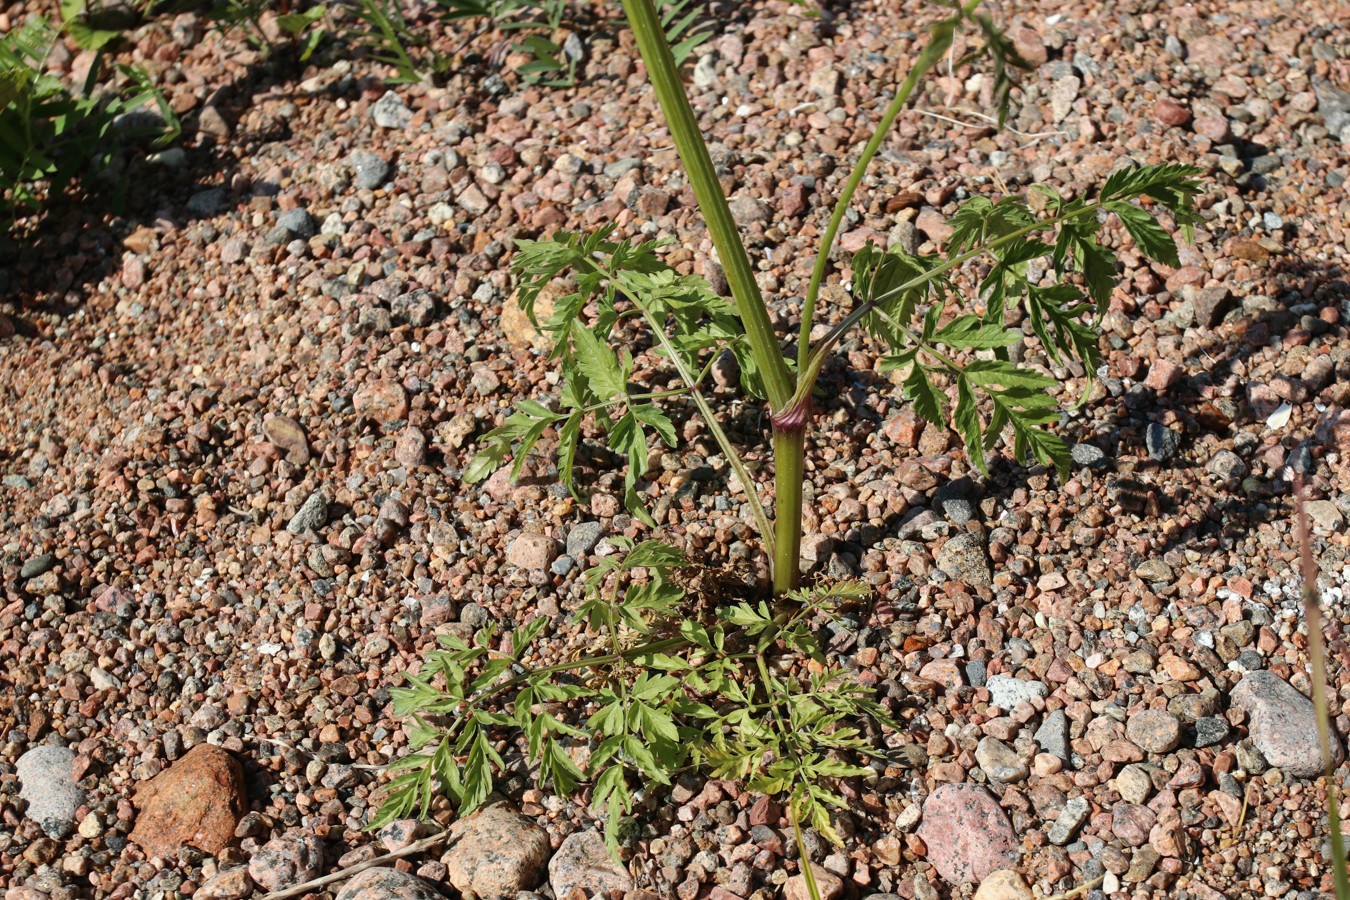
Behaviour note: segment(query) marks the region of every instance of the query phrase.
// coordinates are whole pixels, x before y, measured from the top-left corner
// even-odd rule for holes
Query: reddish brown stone
[[[139,812],[130,838],[153,856],[173,856],[181,845],[188,844],[215,856],[231,842],[239,819],[246,807],[242,767],[230,753],[215,746],[204,744],[195,747],[168,769],[137,789],[134,802]]]
[[[1162,124],[1168,126],[1181,126],[1190,121],[1191,115],[1190,110],[1184,105],[1169,98],[1163,98],[1156,103],[1154,109],[1154,117]]]

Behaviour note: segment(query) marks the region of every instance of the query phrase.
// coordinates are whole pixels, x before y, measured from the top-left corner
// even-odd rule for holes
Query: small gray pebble
[[[1181,435],[1174,430],[1158,423],[1151,423],[1148,427],[1146,434],[1146,445],[1150,458],[1159,462],[1165,462],[1174,457],[1181,444]]]
[[[1085,468],[1096,468],[1106,464],[1106,454],[1099,448],[1091,444],[1075,444],[1071,451],[1071,458],[1075,465]]]
[[[350,156],[348,161],[353,171],[353,182],[357,188],[362,189],[373,190],[381,186],[386,182],[391,168],[390,163],[375,154],[368,151],[355,151]]]
[[[405,128],[410,124],[414,114],[406,105],[401,97],[395,91],[388,91],[372,106],[370,111],[372,118],[376,124],[383,128],[392,129],[400,129]]]
[[[1226,739],[1231,731],[1228,725],[1223,719],[1215,717],[1200,717],[1195,724],[1195,747],[1200,748],[1215,745]]]
[[[22,566],[20,575],[23,580],[34,578],[47,572],[57,565],[57,557],[52,553],[45,553],[30,559]]]
[[[308,211],[302,208],[297,208],[283,211],[279,214],[277,220],[277,225],[296,237],[305,238],[312,237],[316,232],[316,226]]]
[[[574,560],[583,560],[598,543],[602,536],[602,527],[599,522],[590,521],[578,523],[569,530],[566,540],[566,554]]]
[[[291,519],[287,526],[287,531],[295,535],[301,535],[309,531],[317,529],[327,522],[328,510],[328,502],[321,492],[317,491],[310,495]]]

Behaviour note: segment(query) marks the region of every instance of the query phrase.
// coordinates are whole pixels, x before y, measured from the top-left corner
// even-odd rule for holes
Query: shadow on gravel
[[[49,199],[33,227],[0,237],[0,300],[16,304],[12,317],[18,334],[32,334],[36,331],[24,318],[25,311],[38,309],[64,317],[84,306],[84,291],[120,271],[127,240],[139,229],[167,222],[175,230],[197,220],[213,217],[233,205],[246,203],[263,186],[249,183],[231,188],[241,161],[258,143],[284,139],[289,132],[276,129],[245,131],[240,127],[248,111],[266,95],[293,94],[302,68],[289,59],[253,64],[237,80],[218,86],[201,106],[213,105],[234,128],[226,145],[205,141],[184,149],[184,139],[173,146],[187,151],[181,165],[152,165],[144,159],[146,148],[128,148],[126,169],[117,176],[92,179],[94,189],[83,195],[67,193]],[[183,118],[184,136],[195,133],[200,107]]]
[[[1246,487],[1240,475],[1223,484],[1187,451],[1210,434],[1220,441],[1233,435],[1235,426],[1261,423],[1279,406],[1280,396],[1265,388],[1280,374],[1267,368],[1253,373],[1254,357],[1277,339],[1299,343],[1324,341],[1327,331],[1346,328],[1344,322],[1330,326],[1318,316],[1323,308],[1345,309],[1350,302],[1350,282],[1345,271],[1321,261],[1285,256],[1270,260],[1259,278],[1270,295],[1233,296],[1226,304],[1226,326],[1214,331],[1182,362],[1187,375],[1161,394],[1139,381],[1127,390],[1117,381],[1104,383],[1107,395],[1086,405],[1095,415],[1076,413],[1066,418],[1061,431],[1071,443],[1093,444],[1105,454],[1097,475],[1120,482],[1120,504],[1131,512],[1162,524],[1171,519],[1179,524],[1153,552],[1161,556],[1173,548],[1203,545],[1227,547],[1243,539],[1260,525],[1288,516],[1289,483],[1264,477]],[[883,429],[884,421],[866,402],[869,392],[898,397],[900,390],[875,373],[849,368],[845,360],[848,344],[822,376],[817,421],[826,421],[841,411],[849,445],[838,448],[841,459],[862,459],[866,437]],[[995,497],[1006,509],[1019,489],[1035,493],[1029,478],[1037,472],[1013,464],[1001,451],[990,460],[991,476],[980,486],[967,483],[969,500]],[[886,539],[901,536],[915,511],[889,518],[884,528],[854,527],[835,548],[859,558]],[[1281,439],[1290,465],[1306,465],[1315,473],[1326,437],[1310,436],[1308,426]],[[1166,422],[1182,435],[1178,454],[1165,462],[1151,460],[1146,439],[1150,424]],[[1230,385],[1231,397],[1206,397],[1206,387]],[[1295,407],[1317,391],[1301,397],[1293,385]],[[938,486],[962,494],[960,482]],[[1263,445],[1243,456],[1250,465]],[[952,436],[949,447],[960,443]]]

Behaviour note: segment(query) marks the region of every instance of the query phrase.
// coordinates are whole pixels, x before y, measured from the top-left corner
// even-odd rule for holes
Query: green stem
[[[837,234],[855,193],[883,141],[923,76],[942,59],[950,47],[954,28],[942,31],[934,31],[931,39],[898,88],[853,169],[836,203],[818,250],[802,309],[798,347],[798,369],[804,370],[810,353],[810,333],[819,292]],[[963,13],[957,13],[957,18],[970,14],[982,0],[971,0]]]
[[[799,427],[783,428],[775,425],[773,440],[773,452],[775,463],[775,524],[776,538],[773,543],[773,592],[778,597],[798,588],[800,584],[800,549],[802,534],[802,519],[804,472],[804,454],[806,423],[805,418]]]
[[[756,362],[762,374],[771,410],[782,410],[793,392],[793,383],[748,258],[682,82],[652,0],[623,0],[624,9],[673,139],[720,260]]]

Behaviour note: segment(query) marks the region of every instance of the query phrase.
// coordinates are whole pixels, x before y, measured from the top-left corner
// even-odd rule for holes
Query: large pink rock
[[[1309,778],[1322,774],[1323,766],[1314,705],[1308,698],[1274,674],[1266,671],[1255,671],[1246,675],[1230,695],[1232,705],[1246,712],[1249,718],[1248,731],[1250,739],[1270,764],[1293,776]],[[1334,732],[1331,736],[1331,750],[1334,763],[1338,766],[1344,758],[1344,748]]]
[[[994,871],[1011,867],[1017,860],[1017,841],[1008,817],[995,798],[982,786],[971,784],[946,784],[936,789],[925,801],[919,835],[928,848],[927,858],[943,878],[952,884],[979,883]]]

